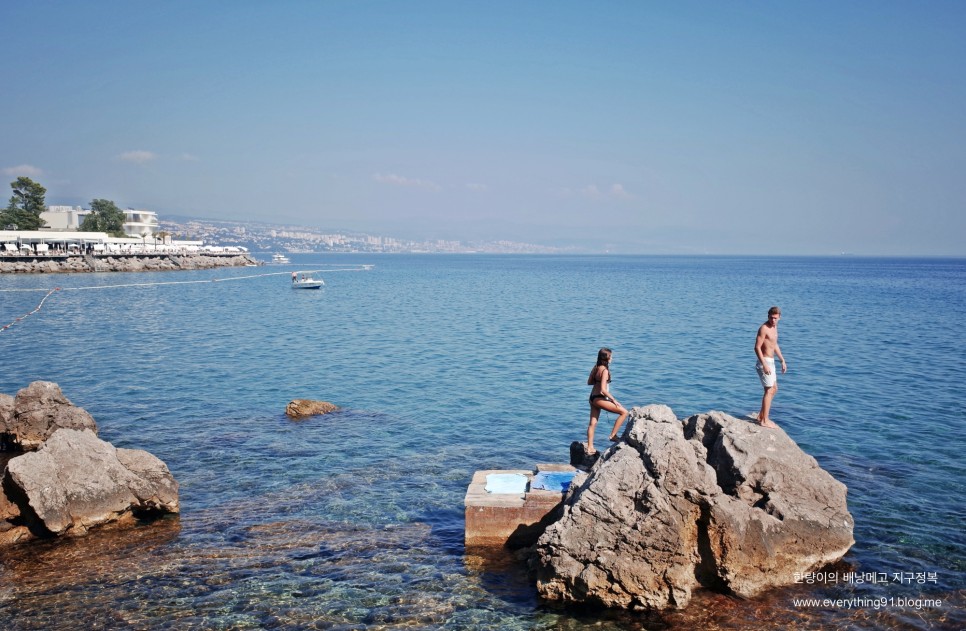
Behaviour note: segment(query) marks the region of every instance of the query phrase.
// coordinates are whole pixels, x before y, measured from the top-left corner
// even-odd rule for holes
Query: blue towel
[[[566,472],[541,472],[536,474],[531,484],[531,490],[539,489],[553,491],[557,491],[562,493],[567,491],[574,477],[576,472],[570,471]]]
[[[521,474],[487,474],[486,479],[485,490],[490,493],[499,494],[525,494],[529,477]]]

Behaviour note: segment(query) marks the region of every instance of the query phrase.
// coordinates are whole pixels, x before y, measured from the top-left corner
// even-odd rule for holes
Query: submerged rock
[[[326,414],[337,410],[340,408],[330,402],[301,399],[297,399],[291,401],[287,406],[285,412],[288,417],[295,419],[300,419],[312,416]]]
[[[781,429],[766,429],[719,412],[696,415],[681,423],[667,406],[653,405],[632,410],[622,441],[604,453],[585,481],[568,495],[562,515],[539,539],[534,558],[540,595],[548,599],[636,609],[683,608],[689,602],[693,587],[702,586],[745,597],[753,596],[770,587],[794,583],[796,573],[805,573],[839,560],[853,544],[853,520],[846,507],[846,489],[794,443]]]

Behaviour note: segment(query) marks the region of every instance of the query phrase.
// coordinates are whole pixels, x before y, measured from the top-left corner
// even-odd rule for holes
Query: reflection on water
[[[0,606],[7,629],[151,627],[208,628],[375,628],[666,629],[749,629],[819,628],[831,621],[859,628],[961,628],[964,593],[938,595],[949,603],[941,611],[868,607],[847,611],[830,606],[794,607],[793,598],[847,598],[852,596],[804,586],[777,590],[748,601],[698,589],[687,610],[658,614],[563,607],[538,601],[524,551],[473,549],[464,551],[424,522],[369,526],[322,519],[264,519],[281,515],[321,489],[303,485],[288,491],[232,503],[178,519],[174,516],[128,530],[95,530],[86,537],[37,542],[3,551]]]

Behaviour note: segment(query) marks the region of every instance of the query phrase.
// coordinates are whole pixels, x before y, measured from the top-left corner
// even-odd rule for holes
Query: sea
[[[177,272],[0,275],[0,334],[0,392],[12,395],[35,380],[55,381],[70,400],[95,416],[101,437],[118,447],[146,450],[164,460],[180,485],[181,514],[126,530],[96,530],[81,539],[42,541],[0,551],[0,628],[7,629],[663,629],[966,629],[966,501],[963,451],[966,446],[966,260],[937,258],[647,256],[294,254],[292,264]],[[780,345],[788,364],[770,415],[818,463],[848,487],[848,506],[855,520],[855,545],[840,563],[749,600],[697,589],[685,610],[657,613],[561,606],[540,600],[524,556],[510,551],[465,549],[463,497],[474,471],[569,462],[569,444],[586,437],[588,378],[600,347],[613,348],[612,390],[627,407],[663,402],[680,418],[717,409],[739,417],[758,411],[761,395],[753,348],[756,331],[773,305],[781,306]],[[329,400],[341,410],[296,422],[283,414],[289,400]],[[292,290],[289,278],[293,270],[309,270],[326,281],[323,290]]]

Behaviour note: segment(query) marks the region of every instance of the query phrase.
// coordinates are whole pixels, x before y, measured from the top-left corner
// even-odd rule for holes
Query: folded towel
[[[526,491],[528,480],[527,476],[520,474],[487,474],[486,479],[485,490],[490,493],[499,494],[524,494]]]
[[[538,489],[562,492],[566,492],[574,477],[576,472],[569,471],[567,472],[540,472],[535,475],[531,484],[531,489],[534,490]]]

